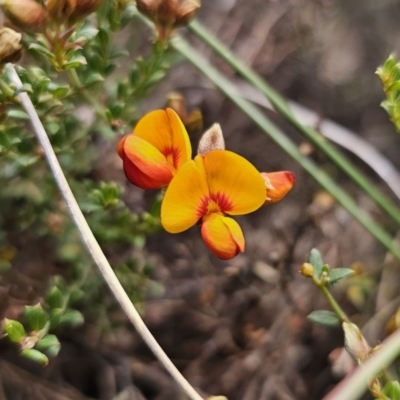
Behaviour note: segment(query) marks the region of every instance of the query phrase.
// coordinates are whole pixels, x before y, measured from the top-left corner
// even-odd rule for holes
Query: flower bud
[[[74,9],[70,17],[70,21],[73,22],[77,20],[80,20],[84,18],[97,10],[103,2],[103,0],[76,0],[76,4]]]
[[[314,269],[312,264],[308,263],[303,263],[300,269],[300,272],[303,276],[308,277],[312,277],[314,273]]]
[[[10,62],[18,62],[22,55],[21,34],[14,31],[14,30],[5,27],[0,29],[0,65]]]
[[[209,130],[205,132],[200,140],[198,148],[198,154],[203,155],[203,156],[209,152],[215,150],[225,150],[225,144],[224,139],[221,128],[219,124],[215,123]]]
[[[0,0],[0,4],[5,14],[10,20],[14,24],[19,28],[25,30],[34,32],[38,31],[42,28],[46,21],[47,16],[46,11],[40,4],[33,0],[21,0],[17,1],[13,0]]]
[[[266,189],[266,199],[265,204],[272,204],[277,202],[284,198],[294,185],[296,180],[295,176],[292,172],[286,171],[278,171],[280,172],[266,173],[261,173],[265,183]]]
[[[174,29],[187,24],[194,18],[200,6],[200,2],[197,0],[137,0],[137,4],[138,10],[148,17],[155,23],[158,33],[158,38],[162,41],[168,41]]]
[[[46,6],[49,17],[55,21],[61,22],[67,19],[72,13],[75,9],[77,0],[47,0]]]
[[[200,3],[198,1],[194,0],[185,0],[180,6],[177,12],[175,25],[178,26],[182,26],[186,25],[193,19],[194,19],[200,7]]]
[[[156,0],[137,0],[136,2],[137,8],[139,11],[152,20],[156,19],[157,11],[157,7],[158,5]]]
[[[354,359],[353,360],[359,364],[366,360],[366,359],[371,353],[371,349],[369,345],[356,325],[352,323],[343,322],[342,326],[344,331],[345,341],[345,347],[350,356]]]

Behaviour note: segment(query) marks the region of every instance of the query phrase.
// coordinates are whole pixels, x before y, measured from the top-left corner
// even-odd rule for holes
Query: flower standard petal
[[[145,115],[137,124],[133,132],[133,135],[141,138],[152,144],[155,147],[169,160],[172,166],[176,169],[180,168],[183,164],[191,158],[191,147],[188,135],[184,126],[176,112],[168,108],[165,110],[155,110]]]
[[[243,252],[245,247],[245,242],[241,228],[236,221],[231,218],[222,216],[221,214],[213,213],[205,217],[201,229],[201,235],[206,245],[215,255],[221,259],[226,260],[230,259],[236,256],[239,252]]]
[[[264,180],[266,188],[266,197],[265,204],[272,204],[277,202],[284,198],[287,194],[293,187],[296,181],[295,175],[289,171],[281,171],[277,172],[268,173],[262,172],[261,175]]]
[[[237,215],[246,214],[256,210],[264,204],[265,198],[265,185],[263,179],[260,174],[254,166],[244,158],[232,152],[224,150],[216,150],[208,153],[203,157],[204,163],[210,195],[216,198],[223,197],[226,201],[227,207],[220,210],[231,215]]]
[[[209,192],[204,171],[198,164],[193,161],[188,161],[181,167],[172,180],[165,193],[161,208],[161,222],[165,230],[171,233],[178,233],[188,229],[192,226],[196,224],[203,215],[201,212],[201,206],[204,198],[209,197]]]
[[[163,154],[156,148],[145,140],[133,135],[129,135],[123,138],[119,147],[119,154],[122,155],[124,170],[126,175],[130,182],[143,189],[156,189],[168,185],[173,176],[173,170]]]

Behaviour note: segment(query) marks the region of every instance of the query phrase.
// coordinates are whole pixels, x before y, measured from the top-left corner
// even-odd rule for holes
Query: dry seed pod
[[[47,0],[46,6],[49,17],[55,21],[61,22],[66,20],[74,11],[76,6],[77,0]]]
[[[5,27],[0,29],[0,64],[4,64],[10,62],[18,62],[22,55],[21,34],[14,31],[14,30]]]
[[[19,28],[28,31],[36,32],[40,30],[46,22],[47,16],[46,10],[38,3],[33,0],[0,0],[0,4],[5,14],[10,20],[14,24]]]
[[[72,22],[83,19],[84,18],[94,12],[100,7],[103,2],[103,0],[76,0],[76,5],[70,17],[70,21]]]

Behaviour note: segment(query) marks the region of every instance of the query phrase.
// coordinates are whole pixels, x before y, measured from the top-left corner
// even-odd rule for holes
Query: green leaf
[[[314,311],[307,316],[312,322],[328,327],[338,326],[340,324],[340,320],[336,314],[334,312],[325,310],[316,310],[318,311]]]
[[[58,100],[63,98],[68,94],[70,90],[68,86],[60,86],[52,92],[54,99]]]
[[[14,109],[12,109],[8,111],[7,115],[12,118],[25,120],[29,120],[30,118],[27,113],[23,112],[25,111]]]
[[[55,286],[53,286],[47,293],[47,302],[49,305],[51,309],[62,308],[63,306],[63,295],[59,288]]]
[[[48,321],[49,321],[49,317],[40,304],[38,304],[34,306],[26,306],[25,309],[24,313],[30,327],[32,331],[39,331],[43,329]]]
[[[47,366],[49,361],[46,355],[39,351],[34,349],[24,349],[26,350],[22,350],[20,354],[24,357],[29,359],[44,366]]]
[[[312,266],[313,264],[314,272],[315,276],[320,277],[324,264],[321,254],[318,250],[314,248],[314,249],[311,250],[309,258],[309,262]]]
[[[50,317],[50,327],[53,328],[59,325],[60,323],[61,316],[63,315],[64,311],[62,308],[55,308],[51,310]]]
[[[385,385],[382,391],[382,393],[390,398],[390,400],[400,400],[400,385],[398,381],[388,381]]]
[[[74,69],[87,64],[87,62],[84,56],[80,55],[76,56],[74,56],[70,58],[67,62],[63,64],[63,68],[66,69]]]
[[[21,342],[26,336],[26,334],[25,330],[23,326],[20,322],[13,320],[5,319],[3,325],[3,329],[8,336],[12,342],[17,343]]]
[[[91,73],[89,77],[87,78],[85,82],[85,86],[89,86],[94,84],[100,82],[104,81],[104,77],[99,73]]]
[[[61,346],[59,342],[57,337],[54,335],[50,334],[45,336],[38,342],[37,343],[35,347],[36,349],[44,352],[51,357],[55,357],[59,353]]]
[[[328,274],[330,281],[331,284],[335,283],[342,279],[352,275],[354,274],[354,271],[352,269],[346,268],[333,268],[335,269],[331,269]]]
[[[50,58],[53,59],[55,58],[55,55],[45,47],[41,45],[36,43],[31,43],[33,44],[30,44],[28,49],[37,52]]]
[[[83,315],[78,311],[76,310],[66,310],[63,315],[61,315],[59,322],[61,324],[66,324],[70,326],[75,327],[83,324],[84,323],[84,319]]]
[[[92,27],[86,27],[83,29],[81,29],[78,33],[76,41],[79,42],[83,41],[85,43],[95,38],[99,32],[99,30]]]

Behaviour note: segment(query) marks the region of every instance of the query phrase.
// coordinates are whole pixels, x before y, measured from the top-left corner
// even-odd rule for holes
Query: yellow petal
[[[296,180],[295,176],[292,172],[288,171],[278,171],[280,172],[266,173],[261,173],[265,183],[266,189],[266,197],[265,204],[272,204],[277,202],[284,198],[294,185]]]
[[[239,252],[243,252],[245,247],[245,242],[241,228],[236,221],[231,218],[223,216],[219,214],[214,213],[204,217],[201,229],[202,237],[206,245],[215,255],[221,259],[226,260],[230,259],[236,256]]]
[[[191,147],[189,137],[183,124],[176,112],[169,108],[165,110],[156,110],[145,115],[137,124],[133,132],[134,135],[143,139],[150,143],[160,151],[168,160],[175,169],[178,169],[191,158]]]
[[[195,158],[202,157],[204,161],[204,166],[206,173],[209,190],[212,198],[216,198],[223,197],[225,205],[220,211],[233,215],[237,215],[246,214],[256,210],[263,205],[265,198],[265,187],[264,182],[260,174],[254,166],[244,158],[232,152],[224,150],[216,150],[208,153],[204,156],[198,156]]]
[[[148,142],[134,135],[129,135],[122,139],[119,148],[119,154],[122,156],[124,169],[126,175],[130,182],[143,189],[156,189],[168,185],[173,176],[173,170],[163,154]]]
[[[208,198],[209,193],[204,172],[201,167],[191,160],[186,163],[181,167],[172,180],[167,189],[161,207],[161,222],[166,231],[173,233],[178,233],[188,229],[195,224],[203,216],[201,212],[203,199]]]

